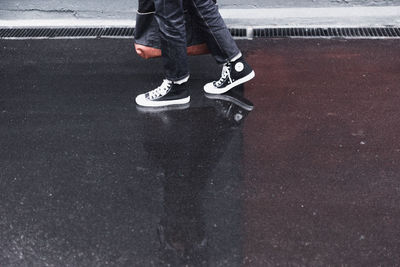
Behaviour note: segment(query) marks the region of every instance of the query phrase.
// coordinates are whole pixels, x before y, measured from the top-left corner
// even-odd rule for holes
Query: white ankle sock
[[[176,81],[174,81],[174,83],[179,85],[184,83],[188,81],[190,76],[189,74],[186,78]]]
[[[241,57],[242,57],[242,53],[240,51],[239,54],[234,57],[229,61],[232,62],[233,62],[237,60]]]

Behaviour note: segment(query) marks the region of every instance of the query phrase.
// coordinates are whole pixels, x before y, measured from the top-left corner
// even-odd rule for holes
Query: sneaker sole
[[[253,70],[251,73],[244,77],[236,81],[222,89],[219,89],[215,87],[210,90],[205,87],[203,88],[206,93],[213,94],[222,94],[227,92],[235,87],[248,81],[254,78],[255,77],[255,73]]]
[[[188,97],[180,99],[175,100],[157,101],[138,101],[138,98],[136,98],[136,103],[138,106],[147,107],[163,107],[175,105],[182,105],[186,104],[190,102],[190,96],[188,96]]]

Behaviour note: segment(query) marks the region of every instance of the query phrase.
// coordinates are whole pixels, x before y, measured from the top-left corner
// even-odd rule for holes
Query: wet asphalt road
[[[394,266],[400,263],[400,104],[400,44],[398,40],[318,40],[261,39],[254,41],[238,41],[258,77],[233,93],[255,104],[251,112],[232,102],[232,98],[209,99],[201,91],[203,83],[218,77],[220,69],[210,56],[191,57],[191,105],[180,110],[142,110],[135,107],[132,97],[159,84],[163,76],[160,61],[139,59],[132,48],[132,40],[58,40],[0,41],[0,266],[327,266]]]

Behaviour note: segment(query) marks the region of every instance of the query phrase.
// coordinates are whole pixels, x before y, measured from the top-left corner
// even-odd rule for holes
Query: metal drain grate
[[[373,28],[369,27],[367,28],[274,28],[254,29],[254,37],[277,38],[291,37],[298,38],[322,38],[326,37],[349,38],[400,38],[400,28],[388,27],[384,28],[380,27]]]
[[[235,37],[242,38],[247,37],[247,29],[245,28],[231,28],[229,29],[232,36]]]
[[[377,27],[375,28],[254,28],[230,28],[231,35],[236,38],[281,38],[400,38],[400,27]],[[131,27],[118,27],[96,28],[86,28],[82,27],[80,28],[0,28],[0,39],[28,39],[67,38],[133,38],[135,29]]]
[[[59,38],[105,38],[109,37],[116,38],[133,38],[135,29],[131,27],[119,28],[115,28],[111,27],[109,28],[22,28],[0,29],[0,38],[7,39],[36,39]],[[235,37],[242,38],[247,36],[247,29],[243,28],[230,28],[231,35]]]
[[[0,29],[0,38],[7,39],[16,39],[39,38],[96,38],[119,37],[134,37],[134,28],[130,28],[126,27],[127,28],[20,28],[4,29]]]

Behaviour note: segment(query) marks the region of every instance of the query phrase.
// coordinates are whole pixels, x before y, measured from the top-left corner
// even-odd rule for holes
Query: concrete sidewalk
[[[316,8],[312,7],[300,8],[261,8],[253,9],[221,8],[221,13],[229,27],[373,27],[400,26],[400,6],[386,6],[378,7],[320,7]],[[134,10],[119,13],[111,12],[110,14],[96,11],[75,11],[71,10],[57,11],[48,11],[32,10],[28,12],[23,12],[16,10],[0,10],[0,27],[17,27],[32,26],[41,27],[70,27],[103,26],[126,26],[133,27],[135,24],[135,14]]]

